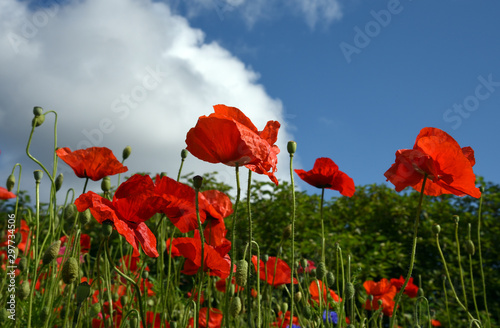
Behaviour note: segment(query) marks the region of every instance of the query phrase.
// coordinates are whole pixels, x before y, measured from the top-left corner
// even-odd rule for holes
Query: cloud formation
[[[290,138],[283,116],[283,106],[280,100],[270,97],[258,82],[259,75],[217,43],[205,43],[203,31],[191,27],[185,18],[173,13],[167,4],[148,0],[73,1],[63,5],[54,2],[52,6],[31,10],[24,1],[6,0],[0,3],[1,28],[0,33],[0,133],[1,146],[0,173],[6,178],[15,162],[30,163],[22,174],[38,168],[29,162],[24,152],[29,134],[33,107],[38,106],[58,112],[58,146],[74,149],[96,146],[107,146],[120,158],[122,149],[129,144],[132,148],[132,155],[126,162],[130,173],[147,171],[153,173],[165,171],[172,177],[176,176],[187,130],[195,125],[198,117],[213,112],[212,105],[220,103],[241,108],[261,130],[269,119],[282,122],[278,143],[281,150],[278,178],[288,177],[286,143]],[[44,124],[35,131],[32,153],[44,163],[50,164],[54,116],[49,114]],[[191,156],[186,161],[184,172],[204,172],[219,171],[224,182],[231,183],[234,178],[233,169],[204,163]],[[59,166],[66,176],[73,176],[72,171],[61,161]]]

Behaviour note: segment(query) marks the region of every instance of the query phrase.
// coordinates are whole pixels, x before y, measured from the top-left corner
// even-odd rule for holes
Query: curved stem
[[[425,187],[427,179],[427,174],[425,174],[423,179],[421,191],[415,219],[414,221],[413,236],[413,242],[410,263],[407,275],[405,280],[401,288],[396,297],[393,310],[393,314],[390,320],[390,327],[394,327],[394,322],[396,319],[396,315],[399,303],[406,287],[408,283],[412,273],[415,260],[416,249],[417,243],[417,237],[420,215]]]

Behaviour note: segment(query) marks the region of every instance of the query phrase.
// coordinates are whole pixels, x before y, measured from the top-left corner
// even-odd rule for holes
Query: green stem
[[[291,228],[291,270],[291,297],[290,318],[290,322],[293,322],[294,311],[295,307],[294,302],[295,297],[294,286],[295,258],[295,238],[294,240],[295,232],[295,226],[296,208],[295,187],[294,182],[293,161],[294,153],[289,153],[290,157],[290,173],[291,181],[292,201],[292,205]]]
[[[423,179],[421,191],[415,219],[414,221],[413,236],[413,241],[410,264],[407,275],[405,280],[402,286],[395,299],[394,309],[393,310],[393,314],[391,318],[389,327],[394,327],[394,323],[396,319],[396,315],[399,303],[406,287],[408,283],[412,273],[415,260],[416,249],[417,243],[417,237],[420,215],[425,187],[427,179],[427,174],[425,174]]]
[[[463,271],[461,263],[460,242],[459,244],[458,231],[459,221],[458,217],[459,216],[455,217],[455,239],[457,251],[457,255],[459,271],[461,284],[464,300],[464,305],[467,310],[468,310],[467,298],[466,291],[463,274]]]
[[[491,327],[491,324],[490,317],[487,305],[487,298],[486,287],[483,262],[482,258],[481,243],[481,226],[482,210],[483,196],[484,188],[482,188],[481,198],[480,199],[478,213],[478,224],[477,233],[478,243],[479,265],[481,274],[484,304],[488,326],[486,327]]]
[[[252,260],[252,228],[251,205],[251,201],[250,203],[251,195],[251,179],[252,171],[248,170],[249,174],[248,174],[247,197],[247,206],[248,228],[248,262],[249,264],[247,268],[247,282],[249,285],[250,281],[251,270],[252,264],[251,266]],[[248,324],[250,328],[253,327],[252,317],[251,312],[252,307],[251,304],[252,298],[250,285],[246,288],[247,294],[247,310],[248,308],[247,314]]]
[[[201,307],[200,308],[202,289],[204,277],[204,247],[205,241],[204,237],[203,230],[199,213],[199,188],[195,188],[195,204],[198,224],[199,234],[200,232],[201,248],[201,265],[200,270],[201,268],[200,277],[200,286],[199,286],[197,298],[196,303],[197,311],[200,311]],[[195,327],[199,327],[199,321],[195,321]],[[207,324],[208,322],[208,317],[209,313],[207,311]]]
[[[325,190],[326,189],[322,188],[321,198],[320,205],[320,217],[321,221],[322,237],[322,250],[321,261],[325,263],[325,234],[324,227],[323,212],[324,198],[324,194]]]
[[[40,224],[39,220],[40,214],[40,181],[36,180],[36,185],[36,226],[34,247],[35,261],[35,273],[36,279],[32,281],[32,286],[29,297],[28,323],[27,328],[31,328],[32,307],[33,299],[34,287],[36,284],[36,280],[38,277],[37,271],[38,271],[39,260],[38,241],[38,236],[41,231],[39,230]]]
[[[475,309],[477,318],[479,319],[480,317],[476,299],[475,289],[473,273],[472,256],[473,255],[469,253],[469,269],[471,282],[472,296]],[[471,240],[471,225],[469,222],[468,227],[468,240]]]
[[[448,306],[448,300],[446,288],[446,276],[443,276],[443,289],[445,300],[445,306],[447,315],[448,323],[448,327],[451,327],[451,318]]]

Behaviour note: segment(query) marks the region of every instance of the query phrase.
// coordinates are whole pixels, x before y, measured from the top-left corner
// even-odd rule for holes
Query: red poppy
[[[392,316],[395,303],[394,298],[397,292],[396,287],[389,282],[386,278],[384,278],[377,283],[373,281],[365,281],[363,285],[366,291],[369,296],[364,305],[364,308],[368,310],[376,310],[380,308],[379,301],[380,299],[382,302],[382,312],[387,316]]]
[[[223,293],[227,292],[226,291],[227,278],[225,279],[221,279],[217,281],[215,285],[217,290]],[[239,286],[235,281],[235,277],[232,278],[232,283],[235,287],[235,292],[237,292],[243,290],[244,290],[244,288]]]
[[[81,195],[75,202],[79,212],[83,212],[89,207],[92,214],[101,225],[105,221],[109,221],[113,223],[113,227],[127,240],[134,250],[133,256],[139,256],[137,243],[139,241],[143,249],[146,254],[151,257],[158,257],[159,255],[156,249],[156,237],[144,222],[153,216],[156,212],[160,199],[154,192],[154,184],[150,177],[136,174],[120,185],[113,197],[113,202],[91,191]]]
[[[124,255],[119,261],[119,267],[122,272],[128,271],[127,270],[127,269],[135,273],[142,267],[143,263],[140,257],[135,257],[127,255]],[[146,265],[144,269],[146,271],[150,271],[149,267]]]
[[[432,196],[438,196],[442,194],[453,194],[459,196],[469,195],[476,198],[481,197],[481,192],[475,185],[475,176],[472,167],[475,163],[474,152],[470,147],[461,148],[453,138],[445,132],[436,128],[428,127],[421,130],[412,149],[404,149],[396,151],[396,161],[384,174],[388,181],[395,185],[396,191],[400,191],[409,186],[413,187],[417,192],[421,190],[424,174],[428,177],[425,185],[424,194]]]
[[[411,298],[415,298],[417,296],[418,290],[418,286],[416,286],[413,282],[413,277],[411,277],[408,283],[405,288],[404,293],[405,294]],[[390,281],[391,284],[395,286],[398,292],[399,292],[402,287],[404,283],[405,279],[401,275],[399,279],[392,278]]]
[[[90,148],[77,150],[72,152],[68,147],[57,149],[56,153],[64,162],[70,166],[78,177],[83,178],[89,178],[94,181],[98,181],[104,177],[126,172],[128,168],[120,163],[113,154],[111,150],[105,147],[92,147]]]
[[[197,158],[212,163],[222,163],[231,166],[244,165],[249,169],[260,174],[266,174],[277,185],[278,181],[274,174],[277,169],[277,155],[280,151],[276,144],[280,123],[276,121],[268,121],[263,131],[259,131],[247,116],[237,108],[223,105],[215,105],[213,114],[200,117],[195,127],[188,132],[186,138],[187,150]]]
[[[261,258],[259,266],[260,275],[260,279],[266,281],[270,285],[274,285],[275,287],[280,285],[287,284],[291,283],[291,270],[287,263],[280,259],[275,257],[269,256],[268,261],[264,264]],[[252,262],[257,272],[257,256],[253,255],[252,258]],[[277,259],[276,271],[276,275],[274,270],[276,261]],[[296,278],[294,278],[294,284],[298,284]],[[267,276],[265,275],[267,271]]]
[[[307,260],[307,264],[304,270],[303,266],[302,268],[302,264],[301,262],[297,270],[297,271],[299,274],[304,273],[304,272],[309,273],[314,269],[316,269],[314,261],[310,260]]]
[[[17,195],[9,191],[5,188],[4,187],[0,187],[0,199],[6,200],[7,199],[15,198],[16,196]]]
[[[80,237],[80,263],[84,263],[84,259],[83,254],[88,253],[90,249],[91,245],[90,236],[86,234],[81,234]],[[60,238],[61,244],[59,252],[59,255],[64,255],[66,250],[68,237],[67,236],[63,236]],[[61,265],[63,258],[63,256],[61,256],[57,258],[57,263]],[[74,238],[74,236],[72,240],[73,240],[72,244],[74,244]],[[75,244],[71,246],[75,247]]]
[[[443,326],[441,325],[443,324],[439,323],[441,322],[435,319],[431,319],[431,325],[435,327]]]
[[[290,311],[287,311],[284,316],[282,311],[281,310],[278,314],[277,321],[272,323],[273,328],[274,327],[278,327],[283,328],[288,327],[295,326],[295,327],[299,325],[299,318],[295,316],[294,316],[292,321],[292,325],[290,326],[290,318],[291,314]]]
[[[199,327],[202,328],[220,328],[222,323],[223,315],[222,311],[219,310],[215,308],[210,308],[209,321],[207,326],[207,316],[208,308],[205,307],[200,309],[198,317]],[[188,327],[194,327],[194,319],[192,318],[191,317],[188,323]]]
[[[185,258],[184,266],[181,272],[188,275],[192,275],[196,274],[201,266],[201,240],[199,230],[195,230],[194,238],[186,237],[175,238],[172,242],[171,257],[182,256]],[[230,271],[230,260],[227,254],[230,248],[225,248],[222,253],[214,247],[205,243],[204,248],[204,271],[210,270],[210,276],[218,276],[222,279],[228,278]],[[170,239],[167,239],[166,249],[170,249]]]
[[[227,243],[227,239],[225,238],[227,230],[225,227],[224,219],[233,213],[232,203],[229,197],[225,194],[217,190],[210,190],[202,192],[202,194],[206,202],[206,204],[212,207],[218,215],[214,217],[212,214],[214,211],[208,211],[205,223],[204,236],[207,244],[217,247],[231,247]]]
[[[320,299],[320,295],[319,290],[321,289],[322,291],[321,303],[324,305],[328,299],[328,293],[331,298],[332,298],[334,302],[338,303],[342,301],[342,299],[332,290],[328,288],[327,290],[327,287],[321,280],[313,280],[309,286],[309,290],[312,300],[319,304]],[[333,304],[330,304],[331,309],[333,306]],[[319,289],[318,287],[319,284]]]
[[[313,169],[309,171],[298,169],[294,169],[301,179],[313,186],[320,188],[330,189],[339,191],[343,196],[352,197],[355,191],[355,186],[353,180],[345,173],[339,170],[338,166],[329,158],[323,158],[325,157],[316,159]]]

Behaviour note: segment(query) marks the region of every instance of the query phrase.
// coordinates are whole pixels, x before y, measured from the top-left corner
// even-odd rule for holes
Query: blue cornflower
[[[338,320],[338,318],[337,313],[333,311],[329,311],[328,316],[328,321],[331,323],[337,324]],[[323,314],[323,321],[326,322],[327,322],[327,311],[325,310]]]

